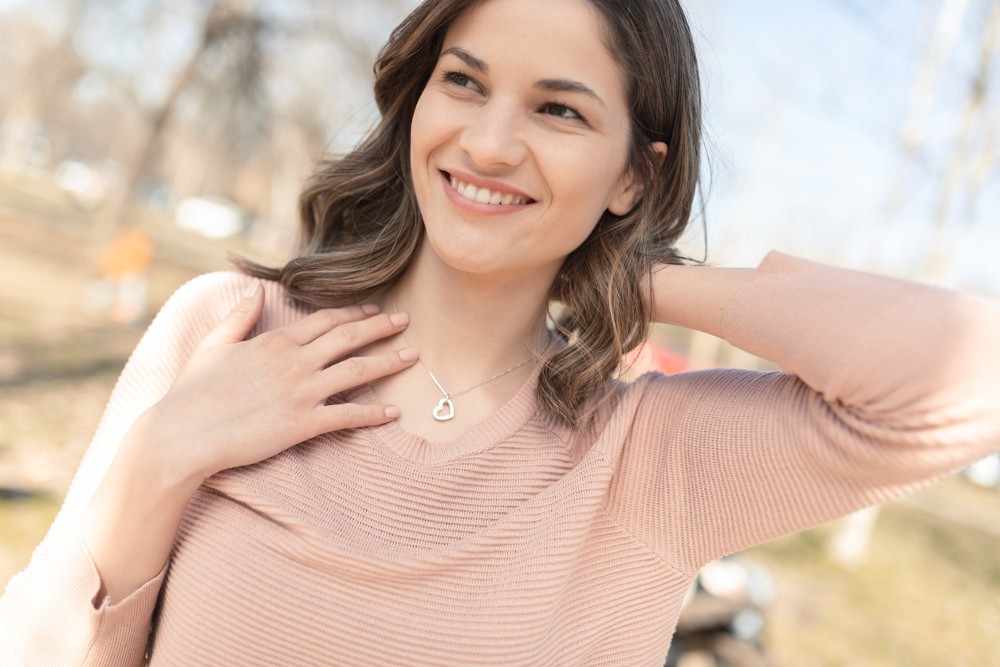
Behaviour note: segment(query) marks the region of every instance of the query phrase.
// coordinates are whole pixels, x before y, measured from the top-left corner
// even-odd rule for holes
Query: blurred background
[[[350,150],[377,117],[369,93],[374,54],[414,0],[0,0],[0,585],[24,565],[55,512],[122,365],[152,315],[173,290],[193,275],[227,267],[227,251],[276,264],[289,256],[296,236],[298,189],[318,156]],[[753,265],[772,247],[825,262],[904,276],[995,297],[1000,296],[1000,180],[996,162],[1000,116],[1000,0],[687,0],[701,55],[708,131],[703,219],[684,239],[687,252],[717,264]],[[996,457],[912,497],[846,521],[771,543],[740,556],[768,573],[762,641],[770,665],[799,666],[1000,666],[1000,465]],[[639,362],[668,371],[717,365],[765,366],[715,339],[659,328]]]

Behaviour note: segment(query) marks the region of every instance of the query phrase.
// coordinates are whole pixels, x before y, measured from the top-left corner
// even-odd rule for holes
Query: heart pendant
[[[440,400],[431,415],[438,421],[446,421],[452,419],[455,413],[453,404],[450,397],[446,396]]]

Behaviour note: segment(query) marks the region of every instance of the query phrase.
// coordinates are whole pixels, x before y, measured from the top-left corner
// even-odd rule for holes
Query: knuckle
[[[278,337],[277,331],[265,331],[255,338],[257,344],[269,348],[277,346],[278,340],[277,335]]]
[[[350,426],[361,423],[363,421],[364,409],[362,406],[355,404],[346,404],[339,407],[340,417],[345,426]]]
[[[331,426],[335,429],[353,428],[382,423],[386,421],[384,408],[377,405],[363,405],[352,403],[346,403],[331,408],[333,411],[330,418]]]
[[[322,309],[311,313],[305,320],[309,325],[311,329],[314,324],[315,327],[330,330],[336,327],[338,322],[334,314],[328,309]]]
[[[343,372],[352,380],[359,382],[363,382],[367,376],[367,366],[364,361],[355,357],[353,357],[341,362]]]
[[[355,305],[351,305],[342,307],[339,310],[343,315],[353,320],[362,318],[366,316],[360,305]]]
[[[343,320],[340,312],[336,309],[327,309],[320,312],[320,317],[325,327],[329,329],[333,329],[342,324]]]
[[[265,332],[256,337],[260,344],[270,349],[285,347],[290,341],[288,333],[282,329],[278,329]]]
[[[336,336],[340,343],[349,346],[353,346],[357,344],[360,337],[358,329],[356,327],[348,325],[344,325],[336,328]]]
[[[399,371],[409,365],[401,359],[397,353],[393,352],[382,356],[377,361],[376,372],[381,376],[391,374]]]

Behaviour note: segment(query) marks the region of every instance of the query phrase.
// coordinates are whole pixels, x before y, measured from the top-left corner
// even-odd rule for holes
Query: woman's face
[[[630,127],[623,74],[602,38],[603,19],[587,0],[484,0],[462,15],[447,31],[439,61],[417,104],[412,122],[411,163],[415,191],[426,229],[427,251],[453,269],[470,273],[552,280],[565,257],[586,239],[605,210],[621,215],[630,211],[634,197],[626,167]]]

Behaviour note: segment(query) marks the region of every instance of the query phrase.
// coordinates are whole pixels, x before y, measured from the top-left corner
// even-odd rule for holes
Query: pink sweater
[[[101,583],[80,536],[79,516],[132,421],[166,391],[196,343],[239,300],[248,279],[236,274],[210,274],[185,285],[166,305],[130,359],[58,518],[26,570],[13,579],[0,603],[0,665],[140,665],[148,644],[150,665],[662,665],[687,587],[701,565],[720,556],[907,492],[1000,446],[1000,304],[910,283],[845,271],[772,253],[726,308],[726,340],[780,364],[785,373],[723,370],[641,378],[596,407],[591,425],[574,432],[538,412],[532,379],[496,414],[454,443],[428,443],[391,425],[327,434],[253,466],[222,472],[206,482],[189,504],[168,569],[115,606],[95,598]],[[303,314],[271,283],[260,331],[289,323]],[[374,401],[369,388],[360,388],[350,398]]]

